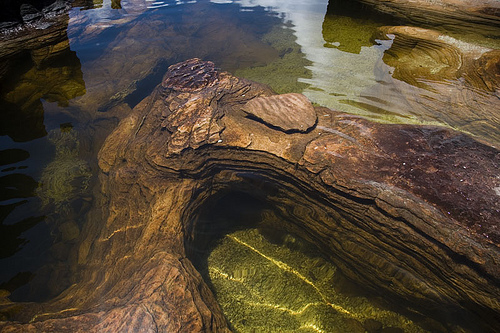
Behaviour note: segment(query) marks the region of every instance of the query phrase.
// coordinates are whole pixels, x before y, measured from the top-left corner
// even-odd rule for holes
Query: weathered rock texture
[[[362,95],[369,100],[376,99],[380,96],[385,96],[393,108],[407,111],[409,116],[416,115],[420,120],[440,122],[474,135],[498,147],[500,146],[500,120],[498,114],[500,91],[500,50],[488,48],[458,40],[433,30],[406,26],[387,26],[379,29],[381,39],[390,36],[393,40],[391,47],[384,52],[383,62],[392,68],[391,72],[381,76],[380,80],[385,83],[366,90]]]
[[[276,127],[284,131],[294,132],[293,131],[305,132],[312,128],[316,123],[317,117],[313,107],[311,103],[304,95],[295,93],[282,94],[284,95],[255,98],[251,100],[243,107],[243,111],[247,112],[248,115],[256,117],[272,127]]]
[[[411,23],[426,26],[442,26],[449,30],[456,31],[473,31],[480,34],[499,37],[500,31],[500,5],[498,1],[494,0],[480,0],[468,1],[446,0],[359,0],[357,1],[372,6],[379,11]]]
[[[2,12],[0,16],[0,58],[18,53],[26,49],[33,49],[48,45],[62,40],[66,38],[66,31],[68,19],[67,14],[71,7],[71,0],[38,0],[15,1],[7,0],[6,3],[2,3]]]
[[[264,86],[217,71],[211,62],[190,60],[170,67],[162,84],[124,119],[105,143],[99,155],[101,190],[100,202],[82,233],[78,253],[78,274],[74,284],[54,300],[43,304],[16,304],[4,301],[0,311],[11,321],[0,323],[3,332],[23,330],[56,331],[154,331],[175,332],[228,331],[228,326],[214,296],[193,265],[186,250],[192,242],[204,243],[203,230],[216,227],[200,217],[207,204],[232,193],[244,193],[264,202],[281,217],[265,227],[284,229],[318,245],[346,276],[389,298],[405,301],[411,309],[432,317],[436,315],[449,330],[458,329],[439,315],[457,313],[466,325],[470,319],[484,331],[493,331],[500,323],[499,253],[500,193],[500,152],[461,133],[437,127],[378,124],[316,106],[317,123],[310,131],[286,133],[247,115],[251,100],[272,96],[272,92]],[[303,120],[297,112],[295,120],[299,125]],[[279,97],[274,107],[280,112]]]

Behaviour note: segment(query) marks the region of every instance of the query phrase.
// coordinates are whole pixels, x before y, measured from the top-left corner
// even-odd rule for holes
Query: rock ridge
[[[465,328],[480,321],[482,331],[491,332],[500,324],[499,245],[500,202],[498,198],[500,154],[495,148],[485,145],[460,132],[429,126],[379,124],[321,107],[313,107],[315,118],[308,112],[294,114],[294,124],[309,124],[314,118],[314,126],[305,132],[276,130],[247,115],[265,104],[252,100],[270,99],[276,108],[272,112],[280,114],[282,99],[265,86],[217,70],[212,62],[192,59],[170,67],[162,83],[125,118],[108,138],[99,153],[100,183],[99,205],[89,217],[102,223],[88,223],[82,232],[78,255],[77,281],[55,300],[41,304],[3,303],[0,310],[10,321],[0,323],[1,330],[85,331],[150,330],[157,331],[224,332],[231,331],[214,295],[190,259],[189,244],[207,242],[202,230],[218,226],[208,225],[200,215],[208,203],[224,195],[243,192],[264,202],[284,219],[267,221],[265,227],[288,231],[318,245],[329,259],[349,278],[391,299],[405,302],[410,310],[438,320],[443,312],[459,314]],[[440,319],[445,331],[461,329],[457,324]]]

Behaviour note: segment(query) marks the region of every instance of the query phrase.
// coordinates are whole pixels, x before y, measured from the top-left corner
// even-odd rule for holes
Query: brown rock
[[[470,1],[442,0],[429,1],[425,0],[359,0],[360,2],[372,6],[378,11],[389,14],[413,25],[417,24],[422,26],[431,27],[435,26],[440,27],[445,26],[448,30],[465,32],[463,31],[478,33],[491,36],[499,36],[500,17],[499,13],[500,5],[497,0],[476,0]]]
[[[196,66],[198,80],[175,79],[176,85],[159,86],[152,95],[141,102],[107,139],[99,155],[101,194],[87,224],[81,230],[75,283],[55,299],[44,303],[15,303],[0,305],[0,312],[12,322],[0,322],[0,329],[7,331],[25,330],[52,331],[116,331],[229,332],[228,324],[213,294],[191,261],[190,244],[206,243],[204,230],[229,227],[206,221],[205,214],[222,197],[242,192],[262,203],[282,219],[269,219],[265,228],[285,230],[315,244],[348,278],[385,297],[442,322],[443,326],[451,325],[438,313],[444,309],[472,319],[462,325],[492,333],[499,324],[500,304],[500,254],[499,245],[500,203],[498,199],[500,156],[499,150],[478,142],[463,133],[437,127],[405,125],[384,125],[319,107],[313,108],[318,118],[317,125],[308,132],[287,132],[270,129],[268,125],[252,119],[241,108],[250,101],[271,94],[268,88],[215,70],[210,63],[192,60],[172,67],[166,77],[175,78],[177,68],[185,74],[186,66]],[[358,321],[355,327],[363,329]]]
[[[363,326],[369,333],[375,332],[379,332],[382,328],[382,323],[374,319],[369,318],[364,321]]]
[[[6,4],[6,7],[0,18],[0,59],[6,57],[19,53],[27,49],[36,49],[60,41],[67,39],[66,30],[69,18],[68,13],[71,8],[71,1],[65,0],[50,0],[46,1],[39,1],[37,8],[43,7],[41,11],[28,3],[22,3],[11,1]],[[17,18],[22,17],[22,22]]]
[[[393,40],[391,47],[384,53],[383,62],[393,68],[393,72],[384,76],[382,80],[385,84],[377,86],[364,92],[364,96],[369,99],[381,95],[388,96],[388,100],[400,110],[408,110],[408,114],[418,114],[420,120],[444,123],[473,135],[500,148],[500,122],[496,111],[500,106],[500,51],[461,41],[433,30],[406,26],[395,27],[382,27],[380,30],[383,36],[390,36]]]
[[[213,86],[218,81],[218,74],[215,69],[215,65],[211,62],[203,62],[196,58],[174,65],[170,66],[163,79],[162,87],[166,89],[171,89],[181,91],[197,91],[207,87]]]
[[[311,102],[303,95],[295,93],[290,93],[281,95],[255,98],[246,103],[242,110],[250,115],[259,119],[273,127],[276,127],[286,132],[296,131],[301,132],[305,132],[311,129],[316,123],[317,117]]]
[[[346,318],[343,322],[345,326],[346,331],[354,333],[363,333],[366,331],[365,330],[362,324],[357,320],[353,318]]]
[[[379,332],[384,333],[404,333],[404,330],[400,328],[394,327],[388,327],[384,328]]]

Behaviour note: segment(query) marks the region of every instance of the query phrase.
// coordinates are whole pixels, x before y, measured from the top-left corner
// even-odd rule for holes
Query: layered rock
[[[433,30],[406,26],[387,26],[379,28],[379,37],[383,39],[389,37],[393,40],[390,48],[385,51],[381,61],[376,70],[379,74],[379,80],[384,83],[366,89],[362,94],[363,99],[383,109],[394,110],[402,110],[410,117],[415,117],[424,122],[438,122],[474,135],[477,139],[486,141],[498,147],[500,143],[500,124],[496,111],[499,107],[500,81],[500,50],[481,46],[456,39]],[[378,101],[382,95],[387,103]]]
[[[67,0],[53,0],[39,1],[33,0],[31,1],[24,1],[21,3],[14,1],[7,2],[0,18],[0,58],[11,56],[26,49],[34,49],[55,43],[61,41],[66,38],[66,31],[68,19],[67,13],[71,7],[71,1]]]
[[[251,100],[242,108],[249,116],[253,116],[272,127],[276,127],[281,130],[291,132],[295,131],[306,132],[312,128],[317,123],[317,116],[311,103],[304,95],[295,93],[282,94],[284,95],[255,98]]]
[[[0,327],[6,332],[19,330],[68,331],[230,331],[215,297],[190,260],[189,245],[207,242],[203,231],[215,227],[202,218],[208,204],[232,193],[243,193],[264,203],[281,219],[266,219],[266,228],[285,230],[319,246],[324,254],[351,279],[394,300],[403,300],[411,310],[439,319],[451,330],[473,323],[485,331],[494,331],[500,314],[499,225],[500,219],[499,180],[500,152],[494,148],[477,142],[465,134],[440,127],[378,124],[320,107],[314,107],[315,123],[308,131],[290,131],[281,126],[271,126],[263,117],[247,116],[264,110],[272,117],[291,113],[287,98],[276,96],[265,86],[216,70],[212,63],[194,59],[170,67],[161,85],[126,117],[108,138],[99,154],[101,192],[97,208],[89,216],[90,221],[82,231],[78,252],[78,274],[74,284],[54,300],[41,304],[16,304],[3,301],[0,312],[12,322],[1,322]],[[310,123],[312,117],[306,104],[306,111],[293,114],[294,130]],[[452,323],[440,318],[442,312],[459,314],[464,323]],[[254,102],[271,98],[273,107]]]
[[[454,31],[472,31],[479,34],[498,37],[500,24],[500,4],[496,0],[476,1],[436,0],[435,1],[423,0],[384,0],[380,1],[368,0],[359,0],[360,2],[372,6],[377,10],[381,12],[403,20],[410,23],[428,27],[444,27],[449,30]]]

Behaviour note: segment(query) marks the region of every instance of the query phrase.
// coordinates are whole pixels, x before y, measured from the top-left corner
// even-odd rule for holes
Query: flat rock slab
[[[309,100],[304,95],[296,93],[289,93],[287,94],[254,98],[245,104],[243,111],[271,126],[287,132],[306,132],[312,128],[317,122],[317,116],[313,106]]]

